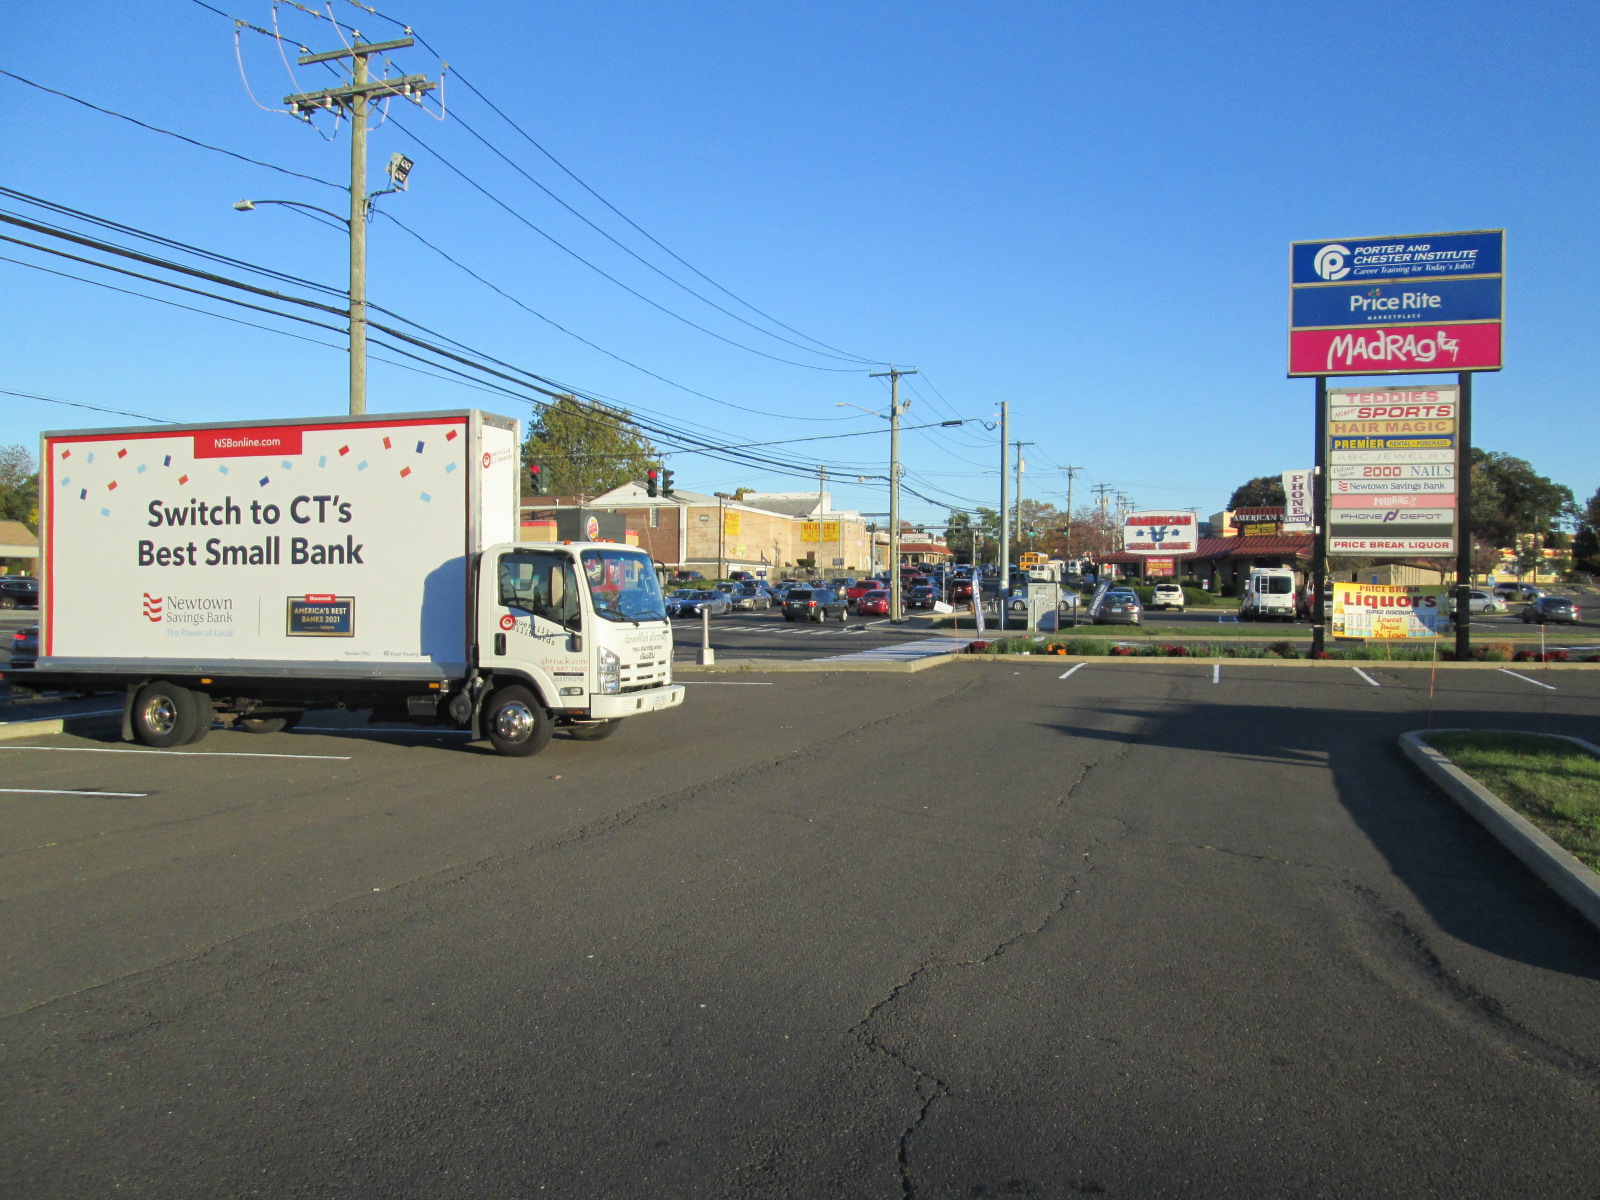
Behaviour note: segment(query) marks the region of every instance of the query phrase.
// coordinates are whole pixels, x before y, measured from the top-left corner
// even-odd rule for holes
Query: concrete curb
[[[1600,877],[1485,787],[1424,741],[1429,734],[1453,732],[1496,732],[1500,731],[1440,729],[1402,733],[1398,743],[1403,753],[1432,781],[1596,928],[1600,928]],[[1576,744],[1600,758],[1600,748],[1579,738],[1543,734]]]

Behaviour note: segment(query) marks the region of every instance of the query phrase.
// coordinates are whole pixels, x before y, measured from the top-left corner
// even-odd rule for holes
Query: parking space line
[[[295,731],[338,734],[426,736],[472,736],[470,730],[443,729],[423,727],[400,729],[376,729],[365,726],[353,727],[325,727],[297,725]]]
[[[41,746],[37,745],[0,745],[0,752],[26,750],[61,752],[161,755],[165,757],[178,756],[207,757],[245,757],[299,759],[320,759],[348,761],[350,756],[333,755],[265,753],[258,752],[190,751],[151,749],[146,750],[114,748]]]
[[[0,793],[9,794],[34,794],[118,798],[147,798],[151,793],[110,792],[102,791],[46,789],[0,788]]]
[[[1551,690],[1557,690],[1555,686],[1542,682],[1508,669],[1500,668],[1501,672],[1535,685]]]
[[[1213,664],[1213,684],[1218,684],[1220,681],[1220,663]]]
[[[1375,687],[1381,686],[1379,682],[1359,668],[1353,667],[1351,669],[1369,684]]]
[[[1070,668],[1058,677],[1060,679],[1066,679],[1086,665],[1086,663],[1078,663]]]
[[[773,686],[772,682],[738,681],[707,681],[684,680],[678,681],[687,686]]]

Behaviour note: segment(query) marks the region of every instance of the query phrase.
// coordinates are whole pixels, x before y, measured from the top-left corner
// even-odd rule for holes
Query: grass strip
[[[1588,867],[1600,873],[1600,760],[1573,743],[1535,734],[1487,732],[1454,732],[1428,735],[1427,741],[1456,765],[1505,801]]]

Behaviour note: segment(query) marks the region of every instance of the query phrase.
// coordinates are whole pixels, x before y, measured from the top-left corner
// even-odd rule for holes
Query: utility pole
[[[899,369],[891,367],[889,371],[870,373],[871,377],[890,377],[891,383],[890,507],[889,555],[891,576],[890,623],[899,623],[903,620],[902,587],[899,558],[900,546],[899,489],[900,466],[899,461],[899,419],[903,412],[898,397],[898,381],[901,376],[919,373],[917,369]],[[909,399],[904,407],[909,408]]]
[[[1017,542],[1020,553],[1024,535],[1024,528],[1022,518],[1022,482],[1021,477],[1025,469],[1025,461],[1022,456],[1022,450],[1024,446],[1037,444],[1033,442],[1015,441],[1013,445],[1016,451],[1016,496],[1015,501],[1016,510],[1015,524]]]
[[[1010,546],[1010,512],[1008,491],[1010,474],[1009,405],[1007,401],[1001,401],[1001,450],[998,557],[997,562],[997,587],[1004,588],[1009,578]],[[1004,607],[1002,599],[1001,610],[1003,615]],[[981,586],[981,573],[978,581]]]
[[[407,37],[380,43],[356,43],[347,49],[299,56],[297,62],[303,65],[352,58],[352,84],[283,98],[292,111],[308,121],[312,111],[339,108],[347,111],[351,121],[351,148],[349,290],[349,411],[353,415],[366,413],[366,229],[372,203],[366,188],[367,124],[372,100],[398,95],[419,101],[420,95],[437,86],[421,74],[372,80],[367,63],[371,55],[414,46],[414,38]]]
[[[1065,558],[1070,561],[1072,557],[1072,549],[1071,538],[1073,515],[1073,486],[1076,474],[1084,469],[1077,466],[1069,466],[1065,468],[1068,478],[1066,524],[1064,533],[1065,541]]]
[[[820,576],[823,555],[825,523],[824,521],[825,503],[826,467],[819,464],[818,470],[819,478],[819,487],[817,513],[818,537],[817,563]]]

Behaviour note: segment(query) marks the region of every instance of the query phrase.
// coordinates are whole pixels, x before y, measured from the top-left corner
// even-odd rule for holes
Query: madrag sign
[[[1291,376],[1359,375],[1497,370],[1503,365],[1502,345],[1504,230],[1297,242],[1291,245],[1290,341],[1289,372]]]

